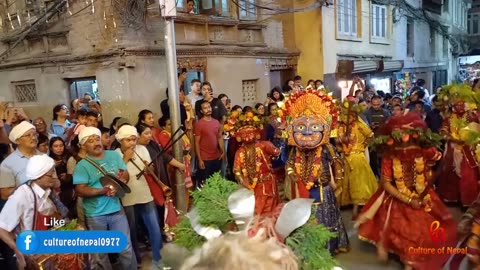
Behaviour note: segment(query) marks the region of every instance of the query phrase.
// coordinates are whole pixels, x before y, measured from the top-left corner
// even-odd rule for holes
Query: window
[[[436,33],[435,29],[431,27],[430,30],[430,44],[431,52],[431,56],[434,57],[436,56]]]
[[[346,36],[357,36],[357,4],[356,0],[337,0],[337,31],[339,35]]]
[[[406,42],[407,40],[407,57],[413,57],[414,55],[414,21],[412,18],[408,18],[407,21]]]
[[[26,103],[37,102],[37,95],[35,81],[33,80],[25,80],[27,81],[22,81],[12,82],[13,90],[14,90],[15,102],[22,103]]]
[[[177,10],[178,9],[182,9],[180,10],[184,9],[185,4],[184,1],[185,0],[177,0],[176,3]]]
[[[200,7],[200,13],[203,14],[219,16],[230,16],[230,14],[228,6],[228,0],[201,0]]]
[[[243,102],[245,103],[252,102],[256,102],[257,98],[257,93],[256,88],[257,80],[242,80],[242,86]]]
[[[379,38],[384,39],[388,36],[386,35],[387,23],[387,7],[383,5],[372,4],[371,20],[372,30],[371,34],[373,38]]]
[[[480,14],[471,14],[469,15],[468,16],[468,33],[471,35],[475,35],[480,34],[479,30],[480,18]]]
[[[239,3],[239,13],[240,19],[251,19],[255,20],[257,16],[255,0],[239,0],[238,5]],[[226,1],[228,0],[224,0]]]

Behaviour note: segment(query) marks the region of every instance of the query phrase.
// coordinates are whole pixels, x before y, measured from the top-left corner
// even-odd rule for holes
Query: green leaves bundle
[[[206,241],[206,239],[195,232],[191,225],[190,221],[187,217],[183,217],[180,221],[176,226],[172,228],[173,233],[175,234],[174,243],[189,250],[192,250],[203,245]]]
[[[287,246],[289,246],[297,256],[298,260],[301,264],[300,266],[302,270],[329,270],[339,264],[332,256],[326,246],[327,243],[331,238],[336,236],[336,234],[331,232],[324,226],[317,223],[316,219],[313,214],[307,223],[293,232],[285,241]],[[316,209],[312,210],[316,212]]]
[[[213,226],[223,231],[225,230],[227,225],[235,222],[235,221],[228,208],[228,197],[239,188],[238,184],[227,180],[221,177],[220,173],[216,173],[206,181],[205,185],[203,186],[201,190],[197,190],[192,193],[193,199],[193,203],[199,215],[199,223],[204,226]]]

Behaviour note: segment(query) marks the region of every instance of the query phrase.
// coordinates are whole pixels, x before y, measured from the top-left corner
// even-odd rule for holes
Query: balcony
[[[262,32],[266,25],[261,24],[254,21],[242,21],[234,18],[213,16],[198,14],[186,14],[178,13],[176,20],[175,32],[177,45],[194,46],[204,46],[215,45],[228,46],[251,47],[267,47]]]

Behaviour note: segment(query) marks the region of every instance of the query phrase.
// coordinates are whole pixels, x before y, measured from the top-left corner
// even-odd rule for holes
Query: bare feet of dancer
[[[355,205],[353,206],[352,221],[353,221],[357,220],[359,213],[359,205]]]
[[[380,261],[384,262],[388,262],[388,253],[387,251],[381,243],[380,242],[377,246],[377,255]]]

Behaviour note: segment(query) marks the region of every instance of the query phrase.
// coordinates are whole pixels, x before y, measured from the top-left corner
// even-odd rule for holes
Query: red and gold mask
[[[254,142],[262,137],[261,136],[260,131],[259,129],[252,126],[245,126],[238,129],[235,134],[236,140],[239,142],[247,143]]]

